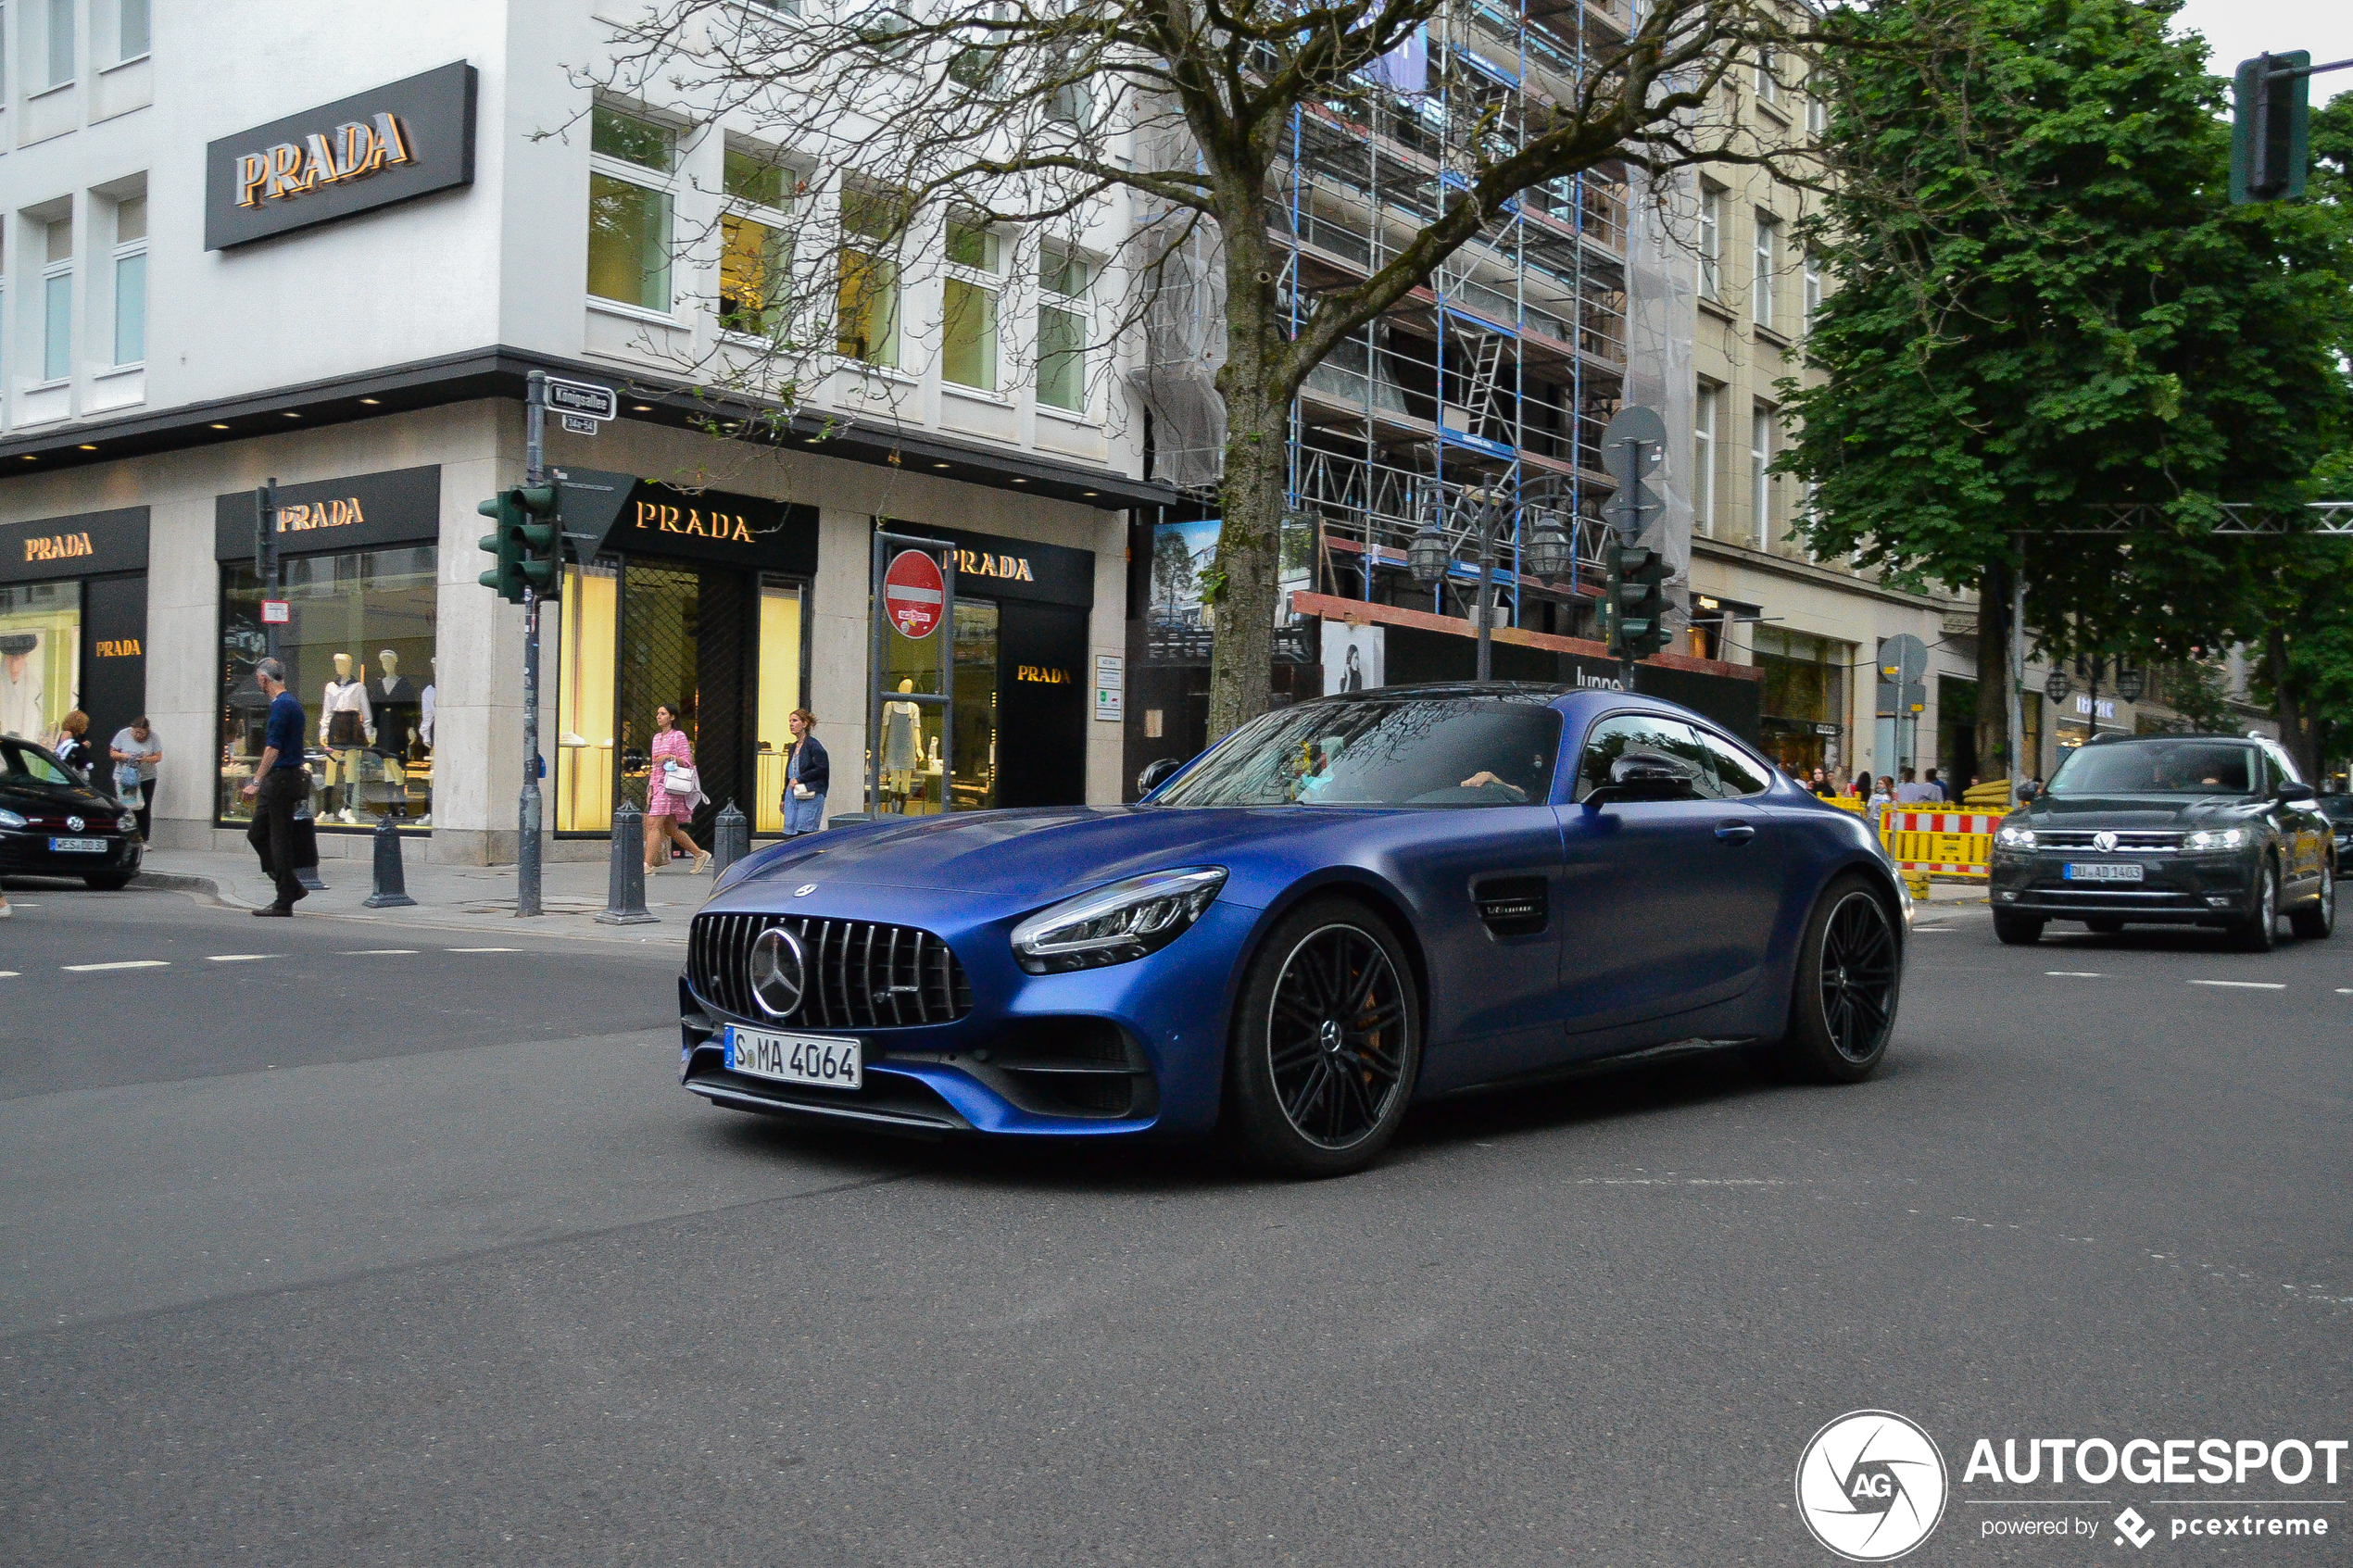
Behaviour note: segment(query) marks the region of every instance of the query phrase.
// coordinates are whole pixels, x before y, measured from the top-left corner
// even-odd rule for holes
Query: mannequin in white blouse
[[[333,814],[343,822],[355,823],[361,771],[367,746],[372,744],[376,731],[366,683],[355,671],[355,661],[349,653],[338,652],[333,656],[335,672],[323,688],[319,734],[321,744],[331,752],[328,784],[341,786],[343,804]]]

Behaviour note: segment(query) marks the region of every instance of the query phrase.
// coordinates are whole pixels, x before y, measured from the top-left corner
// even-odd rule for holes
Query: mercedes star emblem
[[[805,896],[816,890],[817,884],[804,884],[795,889],[793,896],[798,897]]]
[[[2104,853],[2116,851],[2119,842],[2118,835],[2112,832],[2102,831],[2095,834],[2093,840],[2094,847]]]
[[[756,1002],[770,1016],[780,1019],[788,1017],[799,1007],[805,985],[805,965],[802,951],[796,938],[783,927],[773,927],[760,934],[751,947],[748,965],[749,984]]]

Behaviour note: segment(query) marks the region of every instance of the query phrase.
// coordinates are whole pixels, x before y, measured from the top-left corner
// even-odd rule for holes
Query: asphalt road
[[[1792,1474],[1808,1435],[1843,1411],[1893,1409],[1936,1436],[1956,1484],[1946,1520],[1908,1562],[2068,1562],[2143,1555],[2110,1542],[1987,1537],[1983,1520],[2036,1516],[1958,1484],[1974,1436],[2351,1437],[2353,934],[2256,958],[2195,935],[2065,938],[2003,949],[1980,910],[1924,914],[1895,1048],[1880,1077],[1850,1089],[1795,1088],[1743,1058],[1720,1058],[1425,1110],[1380,1168],[1339,1183],[1270,1185],[1189,1151],[968,1149],[802,1133],[711,1109],[675,1087],[673,960],[584,945],[245,918],[182,896],[23,892],[0,945],[0,1562],[30,1563],[1396,1564],[1831,1562],[1793,1517]],[[2169,1542],[2146,1552],[2169,1562],[2342,1562],[2353,1506],[2327,1541]],[[2184,1493],[2118,1486],[2010,1493],[2143,1511]]]

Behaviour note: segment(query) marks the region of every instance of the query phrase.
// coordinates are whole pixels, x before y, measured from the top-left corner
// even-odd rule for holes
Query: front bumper
[[[108,846],[103,853],[51,851],[49,838],[64,834],[44,829],[0,829],[0,874],[71,878],[94,875],[129,875],[137,872],[143,850],[136,840],[118,832],[104,834],[85,833],[77,836],[104,838]]]
[[[2116,918],[2157,923],[2224,924],[2247,917],[2256,906],[2259,853],[2244,849],[2213,854],[2131,855],[2057,851],[2020,852],[1996,849],[1990,869],[1990,901],[1994,909],[2051,919]],[[2144,874],[2138,883],[2082,882],[2067,879],[2064,868],[2069,864],[2139,864]]]
[[[1101,1137],[1148,1134],[1197,1135],[1214,1127],[1222,1085],[1228,989],[1258,911],[1220,901],[1165,949],[1133,962],[1063,974],[1029,975],[1013,960],[1006,919],[958,928],[937,905],[925,910],[924,926],[949,942],[963,967],[973,993],[972,1010],[952,1023],[851,1030],[818,1029],[730,1012],[679,978],[683,1085],[711,1101],[737,1109],[928,1137],[967,1135]],[[726,1070],[724,1028],[731,1022],[765,1030],[862,1041],[864,1085],[857,1091],[772,1082]],[[842,888],[821,908],[795,908],[793,913],[866,921],[904,921],[911,910],[891,890]]]

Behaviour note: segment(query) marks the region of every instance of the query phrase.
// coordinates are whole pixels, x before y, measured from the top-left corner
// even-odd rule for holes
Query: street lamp
[[[2138,668],[2121,669],[2116,673],[2114,684],[2117,696],[2127,703],[2138,703],[2146,690],[2145,671]]]
[[[1531,535],[1522,553],[1523,563],[1528,571],[1541,580],[1550,583],[1564,574],[1571,567],[1573,548],[1569,539],[1561,528],[1557,512],[1546,508],[1536,512]]]
[[[1424,584],[1433,584],[1444,579],[1452,556],[1439,524],[1442,513],[1442,498],[1434,491],[1425,495],[1421,507],[1422,523],[1406,548],[1408,569],[1415,581]]]

